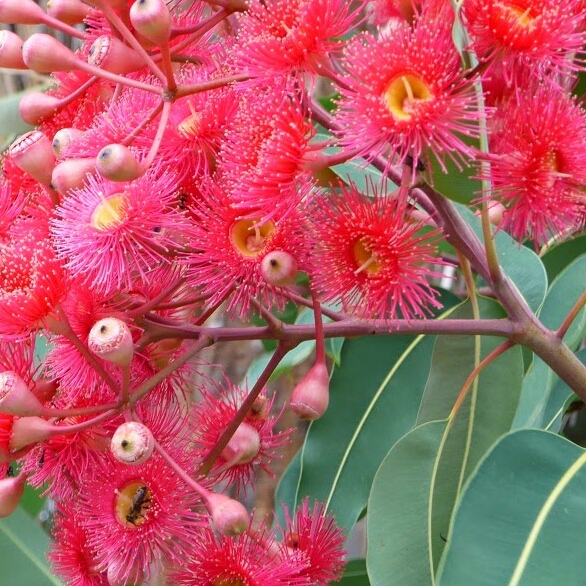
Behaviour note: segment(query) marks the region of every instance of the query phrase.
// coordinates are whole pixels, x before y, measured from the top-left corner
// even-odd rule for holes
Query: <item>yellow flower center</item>
[[[152,493],[142,481],[133,481],[123,486],[122,490],[117,490],[114,505],[114,513],[117,520],[126,527],[133,528],[138,528],[147,521],[152,505]]]
[[[235,221],[230,230],[230,238],[233,245],[240,254],[245,257],[253,258],[259,255],[263,252],[266,240],[275,229],[275,225],[272,221],[268,221],[262,224],[260,219],[244,219]]]
[[[495,7],[502,10],[503,15],[510,15],[516,17],[517,23],[521,28],[528,28],[533,25],[534,19],[530,14],[530,7],[524,8],[515,3],[502,2],[498,2]]]
[[[426,83],[416,76],[410,73],[406,73],[393,79],[388,85],[384,93],[384,97],[387,108],[397,121],[403,121],[410,120],[414,112],[417,103],[429,100],[434,97]]]
[[[91,219],[91,225],[98,230],[106,230],[117,226],[126,218],[127,210],[127,198],[125,193],[116,193],[106,198],[102,193],[100,196],[102,201],[97,205],[92,214]]]
[[[377,261],[376,256],[371,250],[372,246],[369,237],[363,237],[355,243],[352,249],[353,255],[356,262],[357,268],[354,272],[358,274],[363,271],[367,276],[373,276],[378,274],[382,268],[380,263]]]
[[[189,100],[188,104],[191,114],[182,120],[177,126],[177,130],[184,138],[188,139],[193,137],[197,135],[200,128],[201,114],[197,112]]]

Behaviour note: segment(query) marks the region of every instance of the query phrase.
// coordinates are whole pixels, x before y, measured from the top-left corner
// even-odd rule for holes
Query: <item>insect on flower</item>
[[[151,508],[150,492],[145,485],[141,485],[136,491],[132,501],[132,504],[126,516],[126,521],[131,524],[136,526],[139,519],[144,521],[146,512]]]

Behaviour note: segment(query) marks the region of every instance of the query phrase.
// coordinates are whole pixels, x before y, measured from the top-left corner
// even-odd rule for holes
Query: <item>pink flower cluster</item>
[[[437,250],[441,226],[428,199],[417,199],[414,189],[430,177],[431,163],[479,166],[477,174],[489,187],[474,197],[503,205],[500,228],[539,244],[582,230],[586,215],[586,112],[571,93],[585,60],[586,8],[582,0],[465,1],[457,20],[450,3],[442,0],[377,0],[368,3],[339,0],[87,0],[51,0],[47,13],[31,0],[0,1],[1,22],[47,25],[80,41],[75,53],[48,34],[36,33],[24,42],[9,31],[0,32],[0,66],[52,74],[56,86],[46,93],[30,92],[20,101],[21,118],[37,128],[16,140],[1,159],[0,204],[0,516],[15,507],[26,480],[59,503],[52,560],[56,572],[71,586],[134,585],[162,572],[182,586],[313,586],[341,578],[344,556],[342,533],[320,503],[286,512],[283,527],[258,529],[236,498],[277,455],[289,434],[274,430],[278,419],[262,380],[251,389],[199,376],[197,353],[217,340],[206,322],[218,310],[243,321],[260,314],[279,339],[279,325],[272,312],[291,301],[315,308],[316,364],[293,393],[292,409],[309,420],[324,413],[329,397],[320,304],[339,304],[342,319],[417,320],[441,306],[431,281],[445,264]],[[382,183],[363,186],[330,170],[351,160],[378,168]],[[38,335],[48,338],[49,350],[41,366],[34,366],[33,349]],[[332,111],[326,111],[315,96],[325,82],[335,89]],[[460,26],[471,41],[463,55],[453,41]],[[488,150],[472,146],[487,127]]]

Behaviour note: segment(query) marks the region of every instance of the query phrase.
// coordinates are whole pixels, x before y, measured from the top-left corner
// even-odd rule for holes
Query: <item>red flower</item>
[[[312,281],[327,301],[341,300],[351,310],[363,315],[379,318],[395,318],[400,314],[407,319],[425,314],[429,307],[439,307],[436,291],[429,285],[427,278],[436,274],[429,264],[441,262],[435,256],[435,234],[422,235],[418,233],[422,225],[405,215],[405,205],[392,196],[384,197],[375,192],[373,198],[362,195],[353,185],[330,197],[323,196],[316,204],[311,217],[312,229],[316,243],[312,259],[316,268],[310,272]]]
[[[333,517],[326,515],[325,505],[316,502],[311,510],[309,503],[309,499],[305,499],[292,518],[285,506],[285,526],[282,530],[283,536],[283,543],[286,547],[287,556],[305,564],[305,568],[298,574],[307,579],[308,583],[317,586],[326,586],[332,581],[340,580],[345,563],[344,536],[342,529],[338,528]]]
[[[174,175],[162,171],[158,165],[154,165],[143,176],[129,183],[115,183],[101,178],[89,177],[87,186],[68,195],[58,209],[58,217],[53,220],[52,229],[56,249],[69,269],[97,292],[106,293],[122,289],[130,289],[135,279],[144,279],[149,271],[157,265],[170,263],[173,257],[173,251],[189,226],[187,220],[174,207],[176,183]]]
[[[583,60],[575,62],[575,53],[581,56],[586,34],[584,26],[586,11],[582,0],[570,0],[563,2],[556,0],[515,0],[515,2],[504,2],[500,0],[466,0],[462,7],[462,16],[472,39],[472,46],[481,57],[488,60],[492,59],[504,64],[510,75],[515,71],[516,65],[523,63],[530,64],[534,69],[538,65],[564,72],[569,68],[583,68]]]
[[[329,66],[329,55],[342,47],[339,38],[344,36],[356,22],[360,5],[351,11],[351,3],[344,0],[271,0],[267,2],[252,0],[248,5],[248,10],[239,20],[240,29],[238,35],[238,66],[254,77],[268,75],[272,78],[276,74],[288,74],[295,71],[308,71],[319,74],[322,67]]]
[[[492,198],[498,200],[507,208],[502,225],[516,239],[533,238],[536,244],[543,244],[551,237],[577,229],[582,219],[585,207],[583,186],[586,182],[586,114],[579,104],[554,86],[535,83],[517,92],[508,100],[501,104],[492,121],[490,171],[487,177],[492,183]]]
[[[274,536],[269,535],[257,540],[245,533],[235,537],[217,536],[210,527],[201,531],[193,543],[193,550],[183,568],[173,576],[180,586],[216,586],[221,585],[272,586],[309,586],[307,581],[298,575],[303,566],[291,557],[280,558],[277,554],[270,554],[274,549]]]
[[[473,135],[477,133],[474,123],[478,116],[474,107],[474,96],[470,82],[464,79],[461,69],[461,59],[452,39],[451,19],[444,9],[437,17],[423,15],[413,28],[401,27],[390,36],[378,39],[370,34],[359,35],[348,47],[345,53],[345,65],[348,72],[345,80],[347,85],[340,88],[341,97],[336,118],[341,127],[341,144],[370,157],[383,153],[396,157],[396,163],[402,163],[408,155],[416,162],[430,151],[441,159],[446,154],[453,158],[470,153],[470,149],[456,134]]]

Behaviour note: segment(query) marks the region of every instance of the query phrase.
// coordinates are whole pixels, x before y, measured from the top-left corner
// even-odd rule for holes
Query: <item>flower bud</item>
[[[51,182],[51,176],[55,163],[51,145],[49,140],[44,133],[38,130],[33,130],[23,135],[12,143],[8,150],[9,155],[17,166],[38,181],[44,185],[49,186]]]
[[[44,22],[45,14],[38,4],[31,0],[0,0],[0,22],[7,24],[40,24]]]
[[[221,456],[230,466],[249,463],[256,457],[260,450],[261,442],[260,435],[256,429],[246,422],[242,422],[238,427],[221,454]]]
[[[213,523],[220,534],[231,536],[239,535],[246,530],[249,524],[249,516],[244,506],[239,502],[225,495],[214,493],[208,493],[205,498],[207,508],[212,518]]]
[[[293,410],[300,418],[310,420],[315,420],[320,418],[326,411],[329,401],[329,376],[326,365],[322,362],[318,362],[312,367],[301,381],[297,384],[292,393],[290,403]]]
[[[41,33],[35,33],[23,43],[23,58],[26,65],[31,69],[40,73],[49,73],[57,71],[66,71],[79,68],[79,63],[74,53],[53,37],[47,34]]]
[[[15,418],[12,427],[9,443],[9,449],[13,452],[25,447],[45,440],[52,436],[55,429],[53,425],[46,420],[36,416],[26,417]]]
[[[99,320],[90,330],[88,341],[88,347],[92,353],[107,361],[123,366],[129,365],[133,355],[133,342],[131,334],[127,324],[118,318],[110,317]]]
[[[0,480],[0,518],[6,517],[13,513],[18,505],[24,491],[26,477],[22,473],[15,477],[7,477]]]
[[[62,100],[54,96],[41,92],[31,91],[24,94],[19,103],[19,112],[22,119],[27,123],[34,126],[40,124],[43,120],[52,116],[59,110],[62,104]]]
[[[171,29],[171,21],[169,9],[163,0],[136,0],[131,7],[129,13],[130,19],[136,31],[142,36],[156,45],[164,45],[169,40]]]
[[[22,57],[22,50],[23,40],[16,34],[8,30],[2,30],[0,33],[0,67],[15,69],[28,69]]]
[[[58,163],[53,170],[51,181],[51,186],[62,195],[67,195],[71,190],[81,188],[86,180],[88,174],[92,174],[96,171],[94,158],[79,158],[77,159],[71,159]]]
[[[56,159],[61,159],[68,146],[77,138],[83,134],[81,130],[73,128],[62,128],[56,132],[53,138],[52,145],[53,153]]]
[[[143,58],[131,48],[115,37],[111,37],[106,35],[102,35],[95,40],[89,49],[88,62],[90,65],[98,67],[106,71],[117,74],[125,74],[142,68],[145,64]]]
[[[22,378],[16,373],[12,371],[0,372],[0,412],[21,416],[40,415],[43,409],[42,405]]]
[[[144,425],[138,422],[125,422],[117,428],[112,438],[110,447],[112,453],[117,460],[123,463],[134,465],[142,464],[152,455],[154,448],[155,440],[150,430]]]
[[[89,7],[78,0],[49,0],[47,3],[47,13],[51,16],[69,25],[80,24],[90,13]]]
[[[298,270],[297,262],[291,254],[285,251],[275,250],[265,255],[261,263],[261,273],[266,282],[275,286],[286,286],[294,283]]]
[[[32,380],[32,391],[39,401],[46,403],[53,399],[58,389],[58,383],[56,380],[43,377]]]
[[[103,148],[98,154],[96,160],[96,166],[99,172],[109,180],[118,182],[131,181],[141,176],[144,172],[143,168],[128,148],[120,144],[110,144]]]

